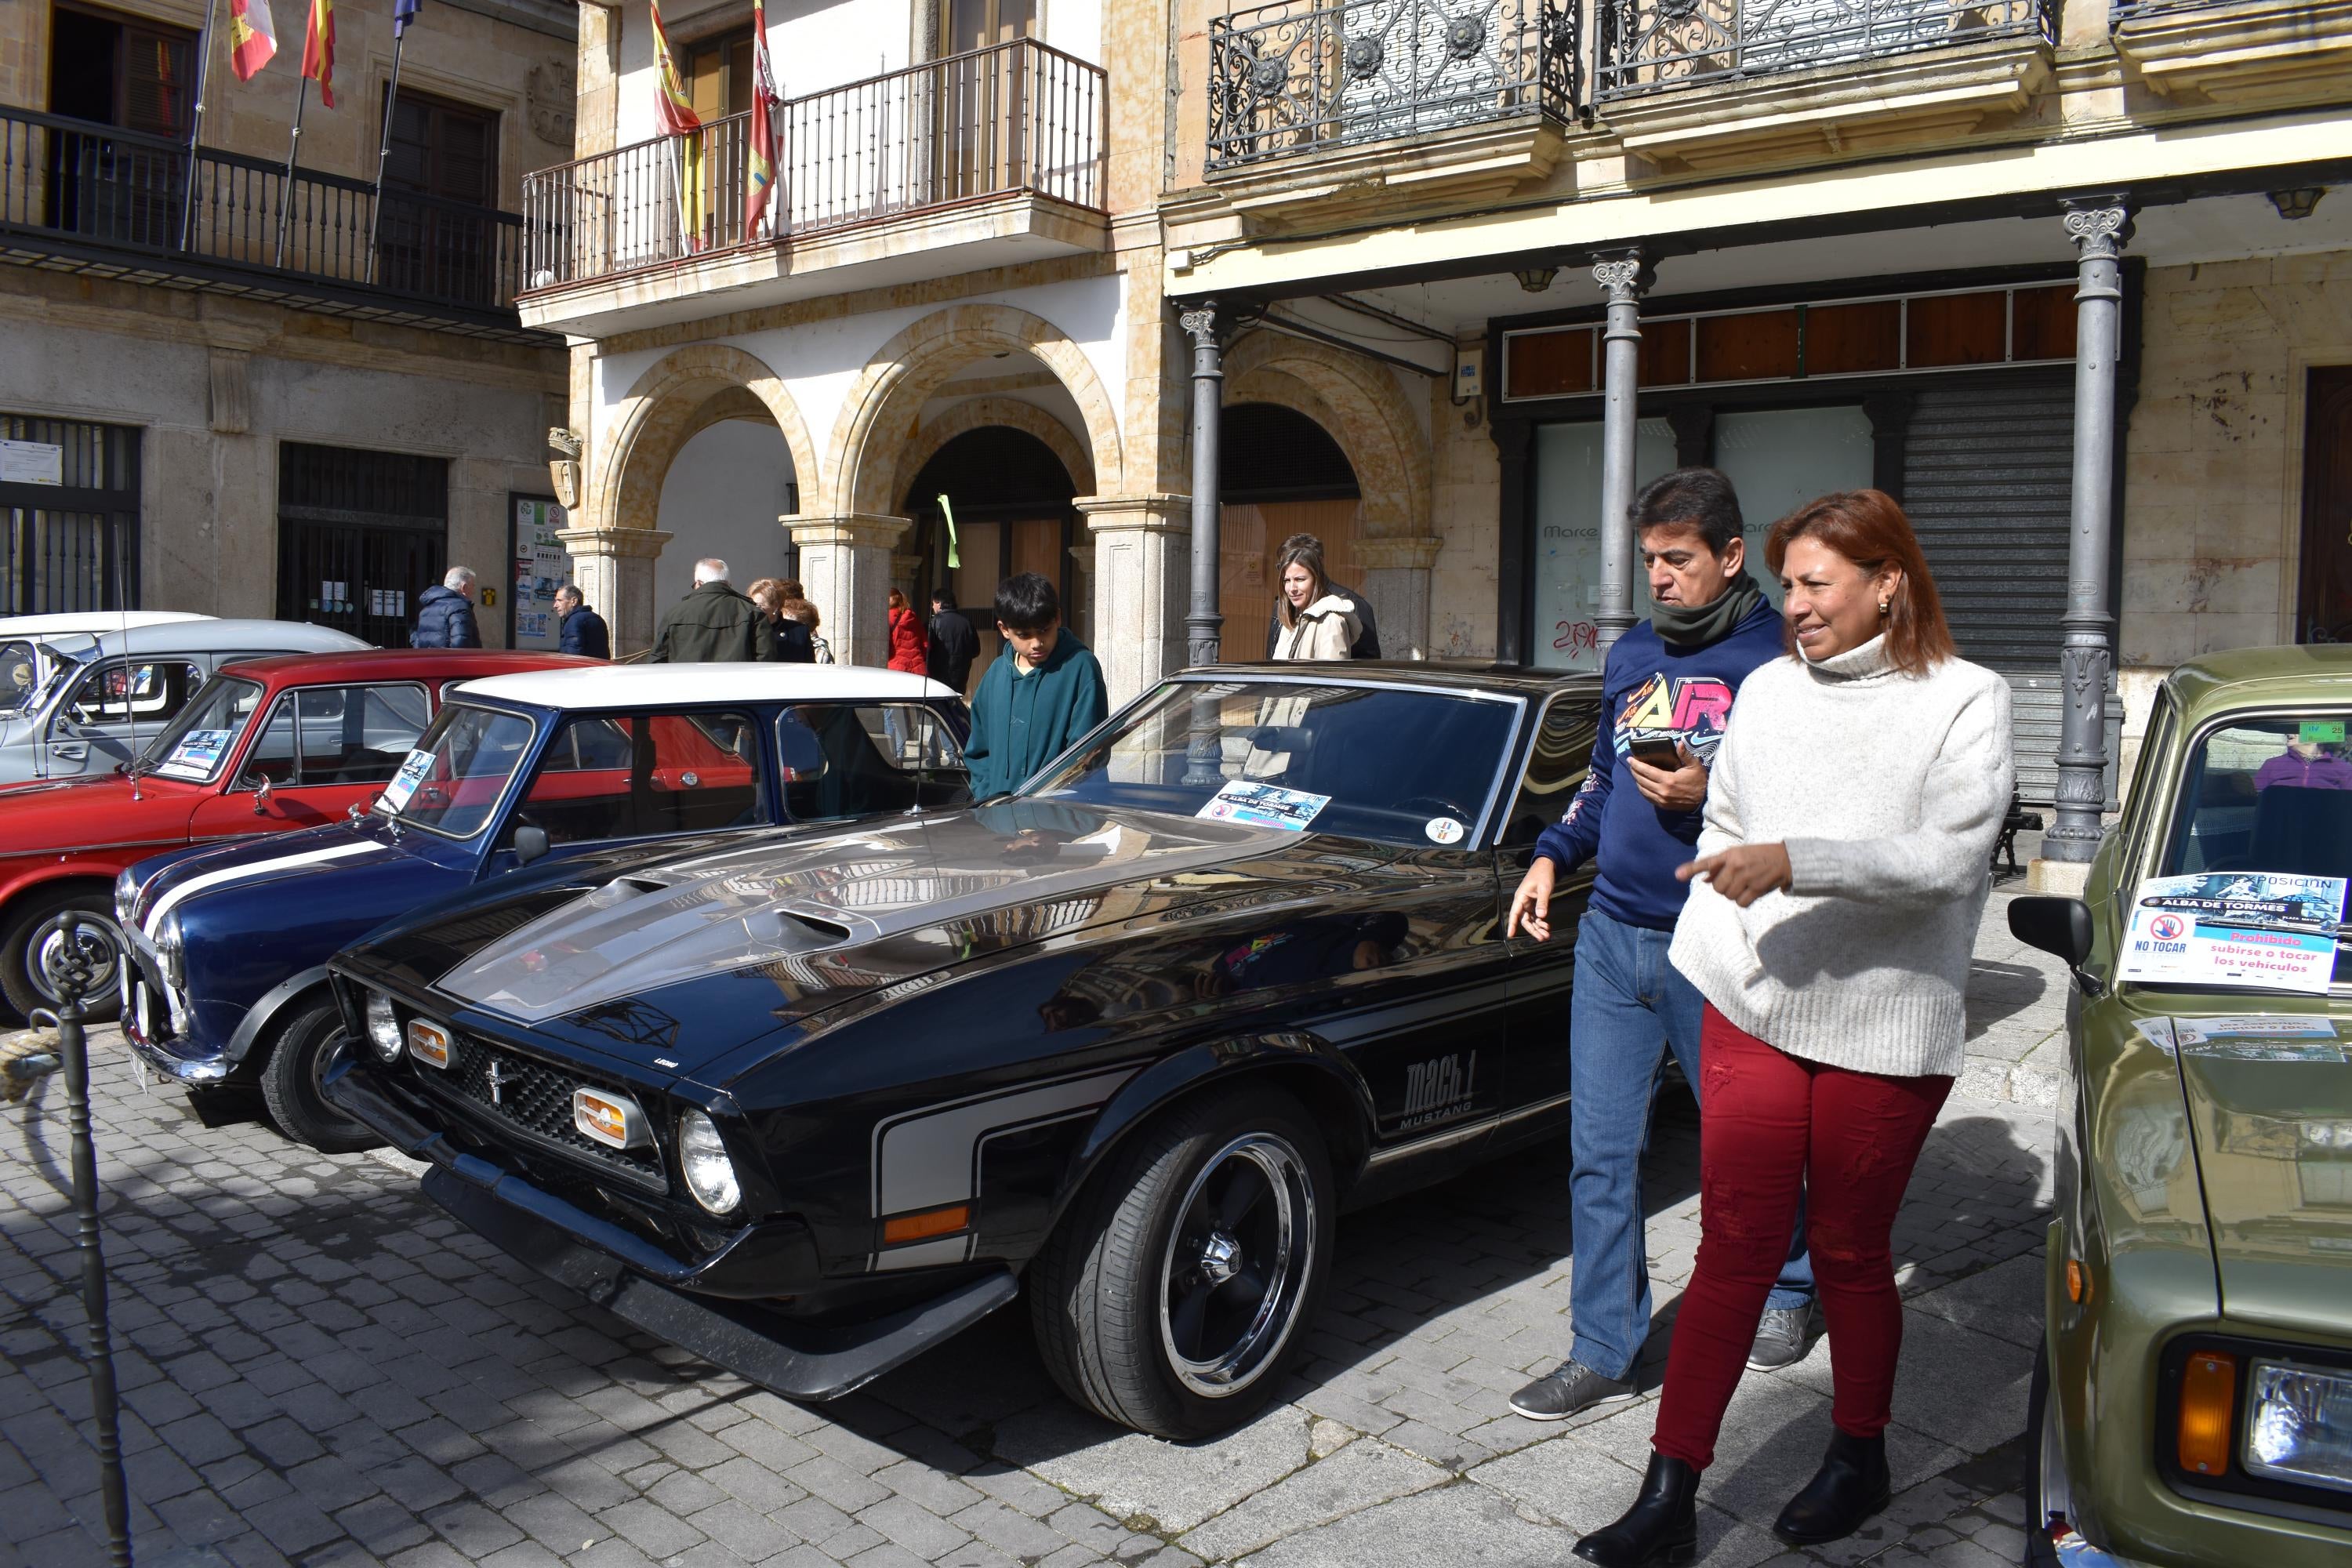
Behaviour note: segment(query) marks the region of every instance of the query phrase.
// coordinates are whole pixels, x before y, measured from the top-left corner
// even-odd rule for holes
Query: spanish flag
[[[331,81],[335,46],[334,0],[312,0],[299,74],[319,80],[322,104],[331,109],[335,107]]]
[[[268,0],[231,0],[232,68],[240,79],[249,81],[275,55],[278,47],[274,24]]]
[[[657,116],[664,132],[673,135],[687,135],[702,128],[679,75],[661,17],[658,0],[649,0],[652,36],[657,64]],[[315,5],[326,5],[331,0],[314,0]]]
[[[751,109],[743,238],[747,241],[758,238],[775,180],[776,146],[771,110],[779,100],[771,63],[763,0],[752,0],[752,103]]]

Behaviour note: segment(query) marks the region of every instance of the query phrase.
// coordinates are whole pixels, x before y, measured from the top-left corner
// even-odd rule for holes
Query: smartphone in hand
[[[1629,749],[1632,757],[1648,766],[1670,772],[1678,770],[1684,765],[1677,739],[1670,737],[1645,737],[1633,740]]]

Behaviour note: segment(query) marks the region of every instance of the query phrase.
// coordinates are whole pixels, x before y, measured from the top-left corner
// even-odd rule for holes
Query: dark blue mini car
[[[540,671],[473,681],[454,693],[370,810],[336,824],[257,842],[175,851],[131,865],[116,883],[116,914],[132,956],[121,977],[123,1030],[142,1062],[197,1090],[232,1083],[257,1086],[287,1134],[327,1152],[352,1152],[380,1141],[320,1097],[320,1077],[346,1040],[327,982],[326,960],[376,927],[547,858],[693,835],[958,806],[967,799],[961,753],[970,715],[954,692],[920,676],[842,665],[615,666]]]

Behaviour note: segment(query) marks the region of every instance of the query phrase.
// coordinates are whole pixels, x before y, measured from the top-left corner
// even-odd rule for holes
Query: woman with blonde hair
[[[1832,1352],[1832,1435],[1820,1471],[1780,1513],[1773,1533],[1795,1547],[1843,1539],[1887,1505],[1891,1488],[1885,1447],[1904,1319],[1891,1259],[1890,1231],[1916,1162],[1963,1060],[1965,985],[1990,884],[1990,858],[2013,787],[2010,689],[2001,676],[1958,658],[1916,536],[1892,497],[1869,489],[1821,497],[1772,527],[1765,556],[1783,585],[1787,655],[1748,676],[1714,761],[1695,858],[1676,873],[1692,885],[1668,957],[1701,994],[1701,1243],[1675,1326],[1648,1471],[1632,1510],[1576,1544],[1577,1555],[1609,1568],[1690,1561],[1696,1549],[1695,1496],[1787,1249],[1800,1195]]]
[[[1361,624],[1354,601],[1329,591],[1321,550],[1317,546],[1293,543],[1282,552],[1278,562],[1276,610],[1277,632],[1273,658],[1279,660],[1339,661],[1348,659]]]

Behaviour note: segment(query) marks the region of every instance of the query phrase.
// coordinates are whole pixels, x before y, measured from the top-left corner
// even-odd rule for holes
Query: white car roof
[[[0,617],[0,637],[37,637],[79,634],[100,634],[147,626],[210,619],[214,617],[189,612],[80,612]]]
[[[554,668],[482,678],[464,683],[460,692],[562,710],[622,707],[663,708],[725,702],[859,700],[920,700],[960,696],[942,683],[907,672],[868,667],[770,662],[606,665],[594,668]]]

